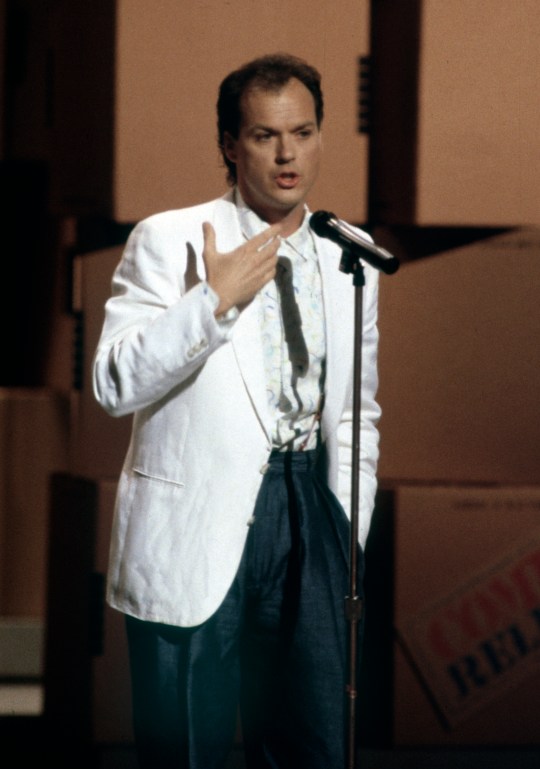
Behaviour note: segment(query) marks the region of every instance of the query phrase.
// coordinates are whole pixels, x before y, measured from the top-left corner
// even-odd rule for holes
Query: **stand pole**
[[[349,674],[346,689],[348,700],[348,736],[347,769],[355,769],[356,765],[357,688],[358,624],[362,616],[363,603],[357,592],[358,568],[359,493],[360,485],[360,424],[361,402],[362,362],[363,296],[363,290],[365,279],[363,266],[359,259],[349,251],[344,249],[339,270],[353,275],[353,284],[355,288],[353,382],[352,456],[351,461],[351,517],[349,567],[349,594],[345,599],[345,615],[349,625]]]

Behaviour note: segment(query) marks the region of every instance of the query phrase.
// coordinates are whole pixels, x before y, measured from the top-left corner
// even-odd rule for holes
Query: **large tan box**
[[[540,444],[540,423],[538,401],[540,390],[540,308],[538,289],[540,282],[540,229],[517,229],[462,248],[457,248],[423,260],[406,263],[394,277],[381,279],[379,315],[380,343],[379,357],[380,383],[379,398],[382,408],[380,478],[532,484],[540,483],[538,448]]]
[[[539,745],[540,701],[537,694],[540,683],[540,486],[427,485],[410,483],[398,486],[393,493],[394,561],[394,619],[393,744],[399,746]]]
[[[239,0],[231,5],[215,0],[198,4],[161,0],[158,11],[144,0],[120,0],[117,4],[115,117],[114,216],[121,221],[137,219],[161,209],[190,205],[220,194],[224,188],[224,173],[216,146],[215,105],[220,81],[228,72],[254,57],[277,51],[288,51],[305,58],[321,71],[326,102],[324,129],[325,149],[320,179],[311,197],[311,207],[335,210],[343,217],[359,222],[366,221],[367,187],[367,137],[359,134],[359,58],[369,53],[369,0],[341,0],[338,13],[330,0],[275,0],[270,4]]]
[[[429,226],[517,226],[540,223],[540,145],[537,132],[540,123],[539,52],[540,16],[536,0],[444,0],[379,0],[372,5],[374,71],[376,78],[373,94],[372,213],[378,223]]]
[[[325,150],[321,178],[312,198],[312,207],[334,210],[343,217],[361,222],[367,219],[367,136],[359,134],[359,58],[369,53],[369,0],[341,0],[338,13],[331,0],[275,0],[271,4],[240,0],[233,3],[162,0],[157,4],[141,0],[55,0],[20,0],[29,23],[20,44],[27,52],[26,71],[18,84],[12,119],[13,152],[18,156],[38,157],[51,163],[51,197],[55,211],[77,214],[104,213],[117,221],[133,222],[158,211],[187,206],[218,196],[226,190],[225,173],[217,146],[215,106],[220,81],[227,73],[253,57],[284,50],[306,58],[321,70],[326,97]]]

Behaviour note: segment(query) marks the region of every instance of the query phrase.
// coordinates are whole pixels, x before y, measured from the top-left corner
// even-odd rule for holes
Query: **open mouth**
[[[291,189],[295,187],[300,179],[299,175],[293,172],[283,172],[276,177],[277,184],[283,189]]]

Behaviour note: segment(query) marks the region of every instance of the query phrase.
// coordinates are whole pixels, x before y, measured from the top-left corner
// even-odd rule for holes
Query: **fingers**
[[[278,223],[267,228],[260,233],[249,240],[248,242],[259,250],[271,244],[275,244],[279,245],[279,236],[281,228]]]
[[[210,222],[203,222],[204,247],[202,256],[206,271],[206,281],[220,298],[220,303],[216,311],[218,315],[233,306],[244,307],[266,283],[274,277],[277,260],[277,253],[280,243],[280,224],[273,225],[228,253],[218,252],[216,245],[216,233]]]
[[[216,236],[214,228],[210,222],[203,222],[202,227],[203,231],[204,245],[205,252],[207,250],[214,252],[216,251]]]
[[[279,235],[281,228],[278,223],[267,228],[252,238],[245,244],[250,250],[254,249],[258,251],[263,249],[271,245],[279,246]],[[216,240],[216,234],[211,222],[203,222],[202,226],[204,242],[204,250],[213,254],[217,253]]]

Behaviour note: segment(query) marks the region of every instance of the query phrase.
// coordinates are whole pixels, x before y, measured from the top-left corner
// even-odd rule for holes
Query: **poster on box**
[[[540,528],[535,528],[494,562],[482,568],[453,590],[422,610],[408,617],[398,629],[398,637],[415,669],[447,725],[451,728],[527,679],[540,673]]]

